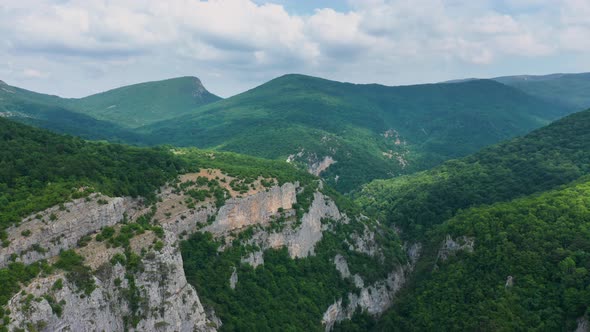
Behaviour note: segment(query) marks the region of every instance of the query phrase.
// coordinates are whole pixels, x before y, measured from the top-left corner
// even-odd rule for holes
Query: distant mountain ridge
[[[590,107],[590,73],[556,73],[545,75],[524,75],[504,76],[492,78],[492,80],[514,87],[524,92],[548,101],[560,103],[574,108],[579,111]],[[478,78],[468,78],[464,79],[451,80],[444,83],[456,83],[474,80]]]
[[[199,108],[189,114],[140,128],[138,132],[157,139],[160,143],[218,149],[275,159],[287,159],[296,163],[301,163],[340,190],[348,191],[374,178],[384,178],[428,168],[445,160],[469,154],[484,146],[525,133],[569,113],[573,110],[558,104],[544,102],[515,89],[491,80],[480,80],[458,84],[432,84],[392,87],[375,84],[359,84],[343,83],[304,75],[291,74],[282,76],[243,93]]]
[[[200,106],[220,100],[221,98],[209,92],[197,77],[187,76],[164,80],[135,84],[114,89],[82,98],[68,100],[67,106],[80,112],[94,117],[101,120],[110,121],[126,127],[133,128],[176,117],[190,112]]]
[[[338,82],[304,75],[288,74],[232,97],[222,99],[208,92],[197,77],[186,77],[136,84],[77,99],[66,99],[8,86],[0,90],[0,108],[5,116],[40,127],[93,139],[104,139],[141,145],[166,144],[231,151],[266,158],[287,160],[320,175],[330,184],[343,192],[348,192],[373,179],[391,177],[427,169],[448,159],[464,156],[485,146],[526,133],[576,110],[573,105],[540,98],[492,80],[472,80],[456,84],[428,84],[392,87],[375,84],[355,84]]]
[[[197,107],[222,99],[208,91],[197,77],[187,76],[163,80],[135,84],[118,88],[81,98],[62,98],[57,96],[38,93],[3,84],[7,87],[0,89],[0,97],[11,94],[10,99],[17,99],[32,103],[55,107],[59,107],[104,121],[108,121],[120,127],[133,128],[182,115],[192,111]],[[0,107],[4,103],[0,100]]]

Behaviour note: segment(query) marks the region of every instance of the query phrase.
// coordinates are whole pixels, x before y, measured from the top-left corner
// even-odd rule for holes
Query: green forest
[[[572,181],[590,172],[590,110],[574,114],[524,136],[484,149],[477,153],[462,159],[449,161],[438,167],[410,176],[401,177],[390,180],[377,180],[364,187],[358,195],[357,201],[368,212],[404,228],[406,236],[421,238],[433,225],[437,225],[450,218],[459,210],[474,206],[508,200],[521,196],[554,188]]]
[[[46,131],[32,128],[0,118],[0,230],[4,229],[29,214],[66,201],[95,191],[112,196],[140,196],[154,200],[156,190],[168,180],[172,179],[187,165],[165,148],[137,148],[114,144],[86,141],[78,138],[53,134]]]
[[[46,300],[59,318],[65,308],[54,297],[66,281],[73,284],[80,297],[90,296],[98,286],[95,271],[78,249],[100,242],[109,249],[121,250],[106,262],[126,266],[130,312],[123,325],[135,326],[146,316],[139,305],[141,292],[132,274],[141,270],[143,257],[169,247],[182,256],[186,279],[197,291],[200,301],[223,321],[220,331],[325,331],[321,318],[331,304],[361,291],[352,278],[343,278],[334,263],[336,255],[344,256],[351,274],[359,275],[366,286],[382,280],[402,266],[409,275],[390,309],[374,317],[359,308],[351,319],[335,323],[334,331],[573,331],[581,317],[590,318],[590,110],[569,114],[588,100],[584,94],[587,76],[515,77],[395,87],[342,83],[301,75],[286,75],[226,100],[209,93],[195,76],[138,84],[78,99],[68,99],[36,93],[2,84],[0,99],[0,250],[16,245],[11,233],[29,237],[32,230],[14,232],[8,228],[28,222],[27,217],[43,210],[94,194],[141,198],[142,216],[124,217],[77,240],[51,258],[24,265],[23,252],[7,255],[0,276],[0,331],[6,331],[11,315],[5,306],[14,295],[38,277],[64,273],[45,298],[26,293],[20,306],[28,311],[32,302]],[[231,203],[229,192],[235,191],[238,199],[251,190],[263,192],[286,183],[296,183],[294,208],[273,210],[268,220],[215,237],[202,229],[215,222],[221,207]],[[296,231],[318,192],[333,200],[345,218],[341,220],[321,219],[321,239],[308,257],[292,259],[286,246],[260,248],[256,241],[257,232]],[[227,178],[196,176],[194,181],[180,183],[178,175],[216,168]],[[308,164],[320,161],[330,155],[337,161],[321,173],[321,178],[307,172]],[[354,238],[366,231],[372,235],[363,240],[376,254],[353,248]],[[473,243],[472,248],[440,251],[450,240]],[[259,250],[265,262],[254,268],[242,259]],[[132,239],[142,235],[154,242],[134,252]],[[191,223],[169,243],[171,230],[188,217]],[[410,259],[409,248],[418,243],[421,250],[418,260]],[[180,197],[174,206],[158,205],[176,194]],[[229,284],[233,272],[239,277],[234,289]],[[191,215],[207,212],[201,220]],[[53,213],[46,225],[59,218]],[[572,86],[569,95],[559,91]]]
[[[446,233],[453,237],[466,236],[475,239],[475,249],[472,253],[461,252],[445,261],[430,261],[422,266],[422,276],[418,276],[412,288],[403,293],[393,310],[380,321],[377,329],[384,331],[430,331],[434,330],[453,331],[520,331],[527,330],[550,331],[571,331],[575,329],[577,318],[590,314],[590,181],[586,179],[564,188],[507,202],[462,211],[439,227],[432,239],[441,239]],[[506,283],[510,276],[513,280],[512,285]],[[435,246],[441,243],[432,241]]]

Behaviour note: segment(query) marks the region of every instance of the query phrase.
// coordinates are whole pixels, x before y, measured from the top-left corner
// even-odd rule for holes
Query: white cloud
[[[49,73],[45,72],[36,69],[28,68],[27,68],[22,71],[22,75],[26,78],[38,79],[39,78],[47,78],[51,75]]]
[[[328,8],[318,9],[306,15],[296,15],[288,12],[283,5],[249,0],[146,0],[142,1],[128,0],[21,0],[0,5],[0,32],[4,38],[0,43],[0,55],[16,69],[11,71],[15,81],[24,76],[35,77],[34,71],[24,72],[41,64],[59,69],[68,75],[74,89],[83,89],[76,82],[88,76],[104,85],[127,82],[130,75],[136,75],[138,80],[189,74],[209,76],[214,87],[219,87],[225,95],[287,72],[302,72],[355,81],[371,81],[385,83],[409,83],[392,77],[418,77],[436,80],[440,75],[431,68],[491,68],[513,58],[543,59],[570,53],[586,57],[590,52],[590,43],[586,36],[590,35],[590,3],[586,0],[501,1],[505,8],[501,12],[496,1],[440,0],[350,0],[350,10],[344,12]],[[40,80],[50,76],[36,75]]]

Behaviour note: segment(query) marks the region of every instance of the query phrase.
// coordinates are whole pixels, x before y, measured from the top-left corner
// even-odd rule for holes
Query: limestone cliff
[[[219,210],[214,223],[203,230],[218,235],[249,226],[266,222],[281,209],[290,209],[296,201],[296,190],[298,184],[285,183],[282,187],[275,186],[268,190],[243,198],[232,198],[226,201],[224,205]]]
[[[114,265],[107,261],[97,269],[94,279],[97,287],[89,296],[79,294],[74,285],[69,282],[63,282],[61,289],[55,287],[57,279],[66,280],[65,276],[61,273],[37,279],[10,300],[8,307],[12,313],[9,329],[36,327],[44,331],[121,331],[127,328],[131,331],[215,331],[215,324],[209,320],[194,288],[187,283],[182,266],[182,259],[175,242],[175,235],[167,232],[164,239],[165,246],[160,250],[152,250],[141,260],[142,268],[137,271],[129,271],[118,263]],[[139,299],[139,306],[134,313],[130,301],[130,294]],[[136,326],[132,326],[128,319],[134,315],[140,318]],[[135,287],[131,288],[129,282],[129,274],[133,277]],[[61,310],[54,310],[56,303],[60,304]],[[137,294],[133,294],[133,289],[137,290]]]
[[[314,247],[322,238],[322,232],[326,230],[328,226],[322,224],[322,219],[332,219],[338,221],[347,219],[345,215],[341,214],[336,205],[331,199],[319,192],[315,192],[313,200],[308,210],[303,216],[300,221],[292,218],[283,225],[281,229],[275,231],[257,227],[251,239],[248,243],[256,245],[263,250],[271,248],[275,249],[287,246],[291,258],[299,258],[306,257],[314,254]],[[242,260],[249,263],[254,267],[263,263],[262,252],[254,252]],[[286,211],[285,215],[289,216],[293,215],[292,211]]]
[[[378,281],[370,285],[366,286],[359,275],[352,276],[349,271],[347,263],[343,256],[337,255],[333,262],[343,278],[348,278],[352,277],[359,291],[348,293],[346,302],[340,299],[328,307],[323,316],[322,323],[325,327],[325,331],[330,331],[336,322],[352,318],[358,307],[372,316],[378,316],[392,306],[396,293],[401,289],[406,282],[408,276],[413,270],[421,249],[421,244],[415,244],[406,249],[410,260],[408,264],[399,266],[393,271],[388,274],[387,278]]]
[[[55,206],[44,211],[33,214],[23,220],[19,226],[8,229],[9,246],[0,250],[0,267],[6,266],[12,255],[18,261],[29,264],[39,260],[56,256],[60,251],[76,247],[78,240],[84,236],[95,232],[106,226],[113,226],[125,218],[134,216],[139,208],[139,201],[131,198],[118,197],[114,198],[94,194],[87,198],[77,199],[59,206]]]
[[[203,306],[194,287],[187,283],[178,242],[195,232],[211,232],[215,238],[224,238],[225,247],[231,246],[238,233],[251,228],[254,232],[241,243],[256,249],[242,257],[241,262],[255,267],[264,264],[264,250],[287,247],[291,258],[304,258],[315,254],[316,245],[337,225],[351,225],[349,217],[341,212],[333,199],[316,190],[306,211],[297,211],[294,205],[303,189],[298,182],[264,187],[260,178],[245,194],[237,192],[228,185],[233,179],[219,171],[203,170],[197,174],[186,174],[180,177],[180,182],[160,189],[157,202],[150,206],[144,206],[141,200],[124,197],[108,197],[98,194],[53,207],[25,218],[19,225],[8,230],[9,245],[0,251],[0,265],[4,266],[13,259],[28,264],[43,259],[53,262],[62,250],[72,249],[85,258],[84,264],[89,267],[96,287],[91,293],[82,294],[61,270],[35,279],[12,298],[7,306],[10,311],[10,329],[22,328],[49,331],[122,331],[213,331],[222,324],[212,311]],[[358,306],[373,314],[380,313],[391,305],[395,293],[404,282],[406,274],[413,266],[408,265],[391,272],[386,279],[367,285],[359,274],[351,275],[344,257],[335,257],[334,264],[344,278],[351,278],[358,290],[347,295],[349,304],[344,306],[341,299],[329,307],[324,315],[324,324],[330,328],[335,322],[351,317]],[[97,237],[106,226],[112,227],[117,235],[124,227],[147,215],[150,224],[161,229],[159,235],[150,227],[134,235],[125,248]],[[365,226],[347,238],[346,243],[350,250],[373,256],[381,255],[374,231]],[[207,189],[196,181],[201,176],[219,180],[229,196],[220,205],[212,196],[200,201],[191,198],[190,191]],[[133,269],[113,258],[131,253],[141,258]],[[239,276],[235,267],[229,282],[231,288],[239,287]],[[364,223],[361,216],[354,221]]]
[[[447,235],[440,248],[438,252],[437,259],[444,261],[457,252],[463,250],[469,252],[473,252],[474,246],[474,238],[464,236],[460,237],[455,240],[449,235]]]

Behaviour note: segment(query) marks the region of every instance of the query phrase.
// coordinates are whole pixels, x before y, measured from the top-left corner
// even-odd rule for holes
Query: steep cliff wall
[[[265,223],[269,221],[271,216],[275,215],[280,209],[291,209],[292,205],[296,202],[296,190],[299,184],[285,183],[282,187],[275,186],[265,191],[243,198],[232,198],[226,201],[224,205],[219,210],[216,218],[213,224],[202,230],[208,231],[216,235],[219,235],[244,228],[252,225]]]
[[[131,217],[135,216],[139,208],[139,201],[131,198],[121,197],[112,198],[95,194],[86,199],[77,199],[59,206],[55,206],[46,210],[24,218],[19,227],[13,227],[8,230],[9,247],[0,250],[0,267],[5,266],[9,261],[11,256],[26,264],[58,255],[60,251],[74,248],[81,237],[95,232],[106,226],[112,226],[124,219],[124,215]]]
[[[252,228],[253,232],[242,244],[254,246],[258,250],[243,256],[241,262],[255,267],[264,263],[264,250],[286,247],[291,258],[304,258],[315,254],[315,247],[336,224],[350,224],[350,219],[340,211],[333,200],[319,191],[314,192],[309,208],[302,215],[293,208],[302,189],[298,183],[287,183],[266,188],[259,183],[244,195],[230,189],[221,207],[213,196],[200,201],[191,198],[189,191],[207,189],[196,181],[199,176],[209,176],[212,180],[225,175],[219,172],[203,171],[199,174],[185,175],[181,179],[185,186],[174,185],[161,188],[158,201],[153,206],[144,206],[140,200],[123,197],[112,198],[98,195],[57,206],[25,218],[19,226],[8,229],[10,245],[0,252],[0,264],[5,265],[12,259],[28,264],[43,259],[50,259],[58,255],[62,250],[73,249],[85,258],[84,264],[89,267],[96,287],[91,293],[82,294],[68,278],[67,272],[58,269],[55,273],[35,279],[11,299],[7,307],[10,311],[10,329],[22,328],[49,331],[87,331],[92,330],[115,331],[213,331],[222,324],[213,312],[203,307],[194,287],[187,283],[177,242],[195,232],[211,232],[216,238],[225,238],[226,247],[231,246],[238,233]],[[351,278],[359,292],[347,294],[349,305],[343,305],[341,299],[329,307],[324,316],[324,325],[331,327],[335,322],[351,317],[358,306],[373,314],[379,313],[390,306],[394,294],[404,282],[405,274],[412,268],[405,266],[391,273],[386,279],[367,286],[359,274],[351,275],[344,257],[336,257],[334,263],[344,278]],[[127,245],[122,246],[106,239],[98,241],[97,236],[106,225],[114,228],[115,235],[120,235],[123,228],[133,225],[140,216],[148,216],[148,223],[163,233],[158,235],[152,226],[133,234]],[[374,232],[365,227],[346,240],[350,250],[373,256],[381,255]],[[130,252],[140,258],[132,268],[114,258],[124,256],[129,259]],[[239,275],[235,267],[229,282],[232,287],[239,287]],[[228,178],[220,182],[224,186],[232,180]],[[59,279],[64,286],[56,288]]]
[[[61,273],[37,279],[9,301],[8,307],[11,312],[10,330],[17,328],[41,327],[42,331],[121,331],[127,328],[131,331],[214,331],[216,325],[209,320],[194,288],[187,283],[183,270],[182,259],[175,242],[175,235],[167,232],[164,239],[165,246],[160,250],[150,250],[141,261],[141,269],[131,271],[118,263],[114,265],[109,262],[102,264],[95,272],[94,280],[97,286],[89,296],[81,295],[73,284]],[[129,320],[134,315],[140,318],[136,326],[132,325]],[[60,290],[55,286],[58,279],[63,280],[63,286]],[[60,304],[61,310],[51,309],[56,303]],[[129,275],[133,277],[134,288],[130,286]],[[131,302],[139,304],[136,310]]]
[[[390,272],[385,280],[380,280],[365,287],[362,278],[358,275],[351,275],[349,271],[347,263],[344,257],[337,255],[334,260],[337,269],[343,278],[352,278],[358,290],[347,295],[347,302],[340,298],[327,308],[323,316],[322,323],[325,327],[325,331],[330,331],[333,327],[335,323],[352,318],[358,307],[372,316],[377,316],[381,314],[391,307],[395,298],[396,293],[403,287],[407,280],[408,275],[413,271],[416,262],[420,254],[421,248],[421,244],[415,244],[406,249],[409,257],[409,262],[405,265],[398,266],[394,271]]]

